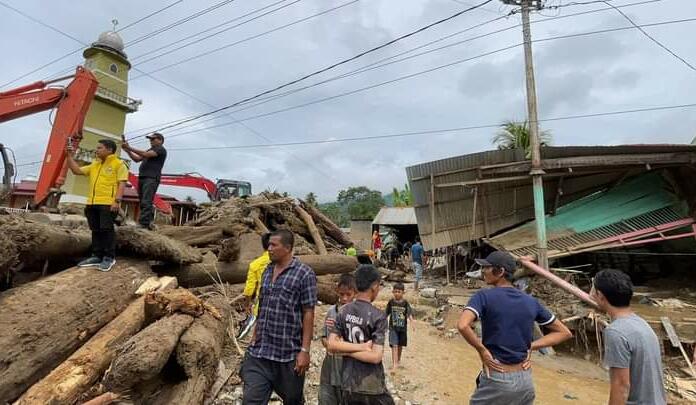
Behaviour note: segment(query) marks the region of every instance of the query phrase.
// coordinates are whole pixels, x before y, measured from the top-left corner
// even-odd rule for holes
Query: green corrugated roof
[[[600,191],[560,207],[554,216],[547,215],[546,219],[547,233],[547,240],[552,241],[615,224],[665,209],[679,217],[688,217],[688,208],[685,202],[679,199],[672,188],[664,179],[659,172],[651,172],[628,180],[610,189]],[[490,241],[493,245],[510,250],[536,245],[535,221],[531,221],[514,229],[491,238]],[[665,221],[669,222],[669,218],[665,217]]]

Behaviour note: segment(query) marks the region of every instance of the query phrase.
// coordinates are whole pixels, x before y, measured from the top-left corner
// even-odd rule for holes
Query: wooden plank
[[[669,318],[667,317],[660,317],[663,326],[668,335],[670,341],[675,348],[679,348],[690,370],[693,377],[696,377],[696,371],[690,359],[684,349],[679,339]]]

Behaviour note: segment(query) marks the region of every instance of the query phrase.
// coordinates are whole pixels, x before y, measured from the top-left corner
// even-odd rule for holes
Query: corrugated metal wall
[[[409,184],[413,193],[418,226],[425,248],[432,249],[452,245],[488,236],[533,219],[532,180],[478,185],[476,220],[472,227],[475,188],[460,186],[442,188],[434,186],[435,204],[435,234],[433,230],[430,207],[431,199],[431,174],[436,185],[447,183],[477,180],[478,167],[503,164],[525,160],[524,150],[489,151],[444,159],[412,166],[406,169]],[[694,151],[694,147],[685,145],[631,145],[627,146],[593,147],[550,147],[542,149],[543,159],[559,158],[577,156]],[[618,170],[608,174],[589,174],[576,177],[565,177],[562,186],[563,193],[558,200],[561,205],[601,189],[621,178],[626,171]],[[560,177],[545,178],[544,187],[547,212],[554,206]]]

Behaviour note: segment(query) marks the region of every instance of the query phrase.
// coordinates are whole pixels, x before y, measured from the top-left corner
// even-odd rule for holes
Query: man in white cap
[[[140,204],[139,226],[148,229],[153,229],[154,211],[153,200],[160,182],[162,170],[164,164],[167,156],[167,151],[163,146],[164,138],[162,134],[155,132],[146,137],[150,140],[150,148],[147,150],[140,150],[132,147],[124,140],[122,144],[122,149],[127,152],[131,159],[136,162],[142,162],[139,168],[138,189],[138,193]]]

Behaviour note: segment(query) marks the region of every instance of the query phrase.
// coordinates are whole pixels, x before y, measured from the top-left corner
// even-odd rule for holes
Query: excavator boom
[[[74,147],[78,146],[81,139],[84,120],[98,87],[98,82],[95,76],[88,70],[78,65],[74,76],[68,76],[50,81],[41,81],[0,93],[0,123],[57,107],[52,129],[48,142],[34,198],[34,205],[43,205],[53,190],[59,188],[64,184],[67,171],[65,163],[66,146],[68,138],[72,138]],[[48,87],[49,85],[69,78],[73,78],[72,82],[66,87]]]

